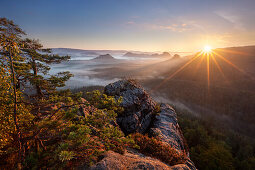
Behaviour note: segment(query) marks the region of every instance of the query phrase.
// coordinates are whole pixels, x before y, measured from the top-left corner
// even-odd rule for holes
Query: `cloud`
[[[180,24],[173,23],[175,24],[166,25],[152,24],[147,25],[147,27],[155,30],[168,30],[174,32],[184,32],[190,30],[191,30],[192,27],[190,27],[192,26],[184,23]]]
[[[237,15],[232,13],[233,12],[225,11],[215,11],[214,13],[228,22],[233,24],[235,29],[241,30],[245,30],[245,28],[242,22],[242,21],[241,17]]]
[[[192,29],[192,25],[184,23],[176,24],[178,23],[168,24],[162,24],[146,23],[140,23],[133,21],[128,21],[124,23],[124,25],[129,26],[135,27],[143,29],[152,30],[163,30],[175,32],[184,32]]]
[[[136,23],[133,21],[129,21],[124,24],[128,25],[132,25]]]

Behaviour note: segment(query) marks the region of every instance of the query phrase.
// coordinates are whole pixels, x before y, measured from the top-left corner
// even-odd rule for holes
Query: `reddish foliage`
[[[156,158],[172,166],[177,164],[184,163],[187,159],[187,157],[185,153],[180,153],[169,145],[165,143],[160,140],[153,137],[151,138],[145,135],[144,135],[137,133],[135,134],[132,135],[132,136],[136,143],[140,148],[140,152],[148,156]]]

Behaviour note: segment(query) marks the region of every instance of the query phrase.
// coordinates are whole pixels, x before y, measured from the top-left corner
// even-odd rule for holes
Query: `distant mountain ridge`
[[[154,54],[139,53],[130,52],[128,52],[124,54],[123,57],[160,57],[158,58],[165,57],[171,57],[171,56],[168,52],[164,52],[161,54],[156,53]]]
[[[68,48],[51,48],[54,50],[66,51],[71,52],[86,52],[90,53],[88,52],[97,53],[95,52],[104,53],[112,53],[110,52],[125,53],[129,51],[125,50],[90,50],[82,49]]]

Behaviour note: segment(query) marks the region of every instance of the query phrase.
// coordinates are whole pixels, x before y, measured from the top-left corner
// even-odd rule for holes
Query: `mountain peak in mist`
[[[122,56],[127,57],[147,57],[151,55],[147,54],[141,53],[142,54],[138,53],[128,52],[126,53]]]
[[[171,54],[167,52],[164,52],[160,54],[155,53],[157,54],[153,54],[150,56],[155,57],[171,57]]]
[[[182,57],[178,54],[176,54],[171,58],[174,59],[180,59]]]
[[[113,60],[117,60],[109,54],[103,54],[105,55],[100,55],[97,57],[91,60],[108,60],[106,61]]]

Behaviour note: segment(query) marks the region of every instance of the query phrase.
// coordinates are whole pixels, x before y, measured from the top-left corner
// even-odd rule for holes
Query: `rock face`
[[[105,87],[105,94],[109,95],[110,96],[114,96],[117,100],[121,95],[123,99],[121,105],[124,109],[124,111],[123,115],[122,115],[117,118],[117,122],[120,126],[122,130],[125,134],[133,133],[134,132],[145,133],[149,126],[151,122],[156,103],[139,85],[137,85],[133,82],[131,82],[127,80],[123,80],[110,84]]]
[[[150,128],[150,132],[151,136],[157,136],[163,141],[169,144],[173,147],[180,151],[185,150],[184,139],[184,138],[180,129],[179,125],[177,121],[177,117],[176,113],[173,108],[166,104],[161,104],[160,107],[160,114],[157,114],[155,117],[151,127]]]
[[[176,149],[177,152],[181,152],[185,150],[184,139],[182,133],[178,124],[177,117],[176,113],[173,108],[166,104],[161,104],[159,113],[156,112],[156,102],[146,93],[144,89],[132,81],[125,80],[121,80],[114,83],[110,84],[105,87],[105,93],[108,95],[113,96],[117,99],[122,96],[123,100],[121,105],[124,109],[124,113],[117,118],[117,122],[123,131],[127,134],[135,132],[144,133],[148,133],[150,136],[159,137],[162,141]],[[196,168],[192,161],[189,159],[183,164],[179,164],[174,166],[170,166],[156,159],[142,155],[142,154],[135,152],[129,150],[123,155],[113,152],[107,152],[102,160],[92,167],[92,169],[196,169]]]

